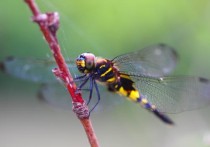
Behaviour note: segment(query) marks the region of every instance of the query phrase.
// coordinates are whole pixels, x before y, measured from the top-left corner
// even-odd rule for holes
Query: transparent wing
[[[23,58],[9,57],[0,63],[1,65],[1,69],[6,73],[12,76],[22,79],[40,83],[52,83],[57,81],[55,77],[52,72],[52,69],[56,67],[56,65],[54,61],[50,59],[48,60],[39,59],[27,58]],[[78,74],[75,64],[72,63],[74,62],[68,61],[68,66],[72,73]]]
[[[54,84],[46,85],[47,84],[43,85],[39,91],[39,95],[41,99],[50,104],[57,107],[68,110],[71,110],[72,108],[71,100],[69,95],[65,87],[60,84]],[[124,103],[124,99],[119,96],[118,94],[114,93],[108,91],[105,86],[98,84],[101,99],[99,103],[95,108],[93,112],[97,112],[96,113],[105,111],[109,110],[114,106],[122,103],[123,101]],[[98,98],[97,97],[96,91],[94,89],[93,94],[91,101],[89,105],[89,109],[93,108],[93,107],[97,102]],[[85,90],[82,90],[82,96],[86,101],[87,103],[89,95],[89,91]],[[87,83],[84,88],[84,89],[88,89],[89,83]]]
[[[68,93],[63,85],[58,82],[52,72],[52,69],[56,67],[55,61],[50,59],[46,60],[41,59],[25,58],[21,58],[9,57],[0,63],[0,66],[3,71],[11,76],[26,80],[28,80],[34,82],[42,83],[43,84],[39,91],[39,95],[45,102],[61,108],[63,109],[67,109],[71,110],[71,101]],[[103,85],[98,84],[101,97],[100,104],[96,107],[95,112],[100,112],[104,110],[107,110],[117,104],[122,103],[123,99],[118,97],[120,97],[120,96],[114,93],[110,92],[107,91],[106,86],[101,86]],[[70,61],[67,61],[69,69],[74,76],[76,76],[80,75],[74,62]],[[95,90],[93,93],[93,97],[90,104],[90,109],[96,104],[97,100],[97,96]],[[83,98],[88,99],[89,95],[89,91],[83,89],[82,94]],[[85,89],[89,89],[89,83],[87,83],[84,88]],[[77,81],[77,85],[81,84]]]
[[[168,46],[163,44],[153,46],[149,47],[126,54],[117,57],[113,59],[114,65],[120,69],[120,71],[124,72],[128,72],[133,71],[138,73],[142,75],[152,76],[154,77],[158,77],[170,74],[175,68],[176,66],[178,57],[176,51],[172,48]]]
[[[196,109],[210,104],[210,81],[207,79],[196,77],[188,77],[184,76],[180,77],[163,77],[159,78],[144,76],[136,75],[132,73],[129,74],[133,75],[131,77],[135,82],[136,85],[139,90],[148,100],[150,103],[155,104],[160,111],[168,113],[175,113]]]

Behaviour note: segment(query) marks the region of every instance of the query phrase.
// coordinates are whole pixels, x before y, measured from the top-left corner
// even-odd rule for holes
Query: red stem
[[[61,73],[61,77],[63,80],[71,96],[73,104],[74,102],[81,104],[79,105],[84,105],[84,101],[80,93],[76,92],[76,85],[73,81],[73,79],[69,71],[66,63],[61,53],[61,50],[59,45],[57,41],[56,35],[55,33],[58,28],[59,20],[57,20],[57,23],[49,24],[50,19],[52,16],[52,14],[54,14],[53,18],[57,13],[50,13],[42,14],[39,9],[34,0],[25,0],[25,1],[29,7],[33,14],[34,21],[39,25],[40,29],[49,45],[50,48],[52,52],[56,62],[58,66],[59,72]],[[98,147],[99,145],[97,138],[95,134],[90,120],[89,117],[82,118],[78,117],[84,128],[90,143],[91,147]],[[48,19],[44,18],[47,17]],[[45,24],[48,23],[47,25]]]

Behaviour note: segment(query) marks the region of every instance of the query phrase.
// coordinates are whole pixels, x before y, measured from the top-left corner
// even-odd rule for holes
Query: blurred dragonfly
[[[84,53],[78,56],[76,63],[69,61],[69,70],[77,76],[75,79],[79,88],[78,90],[82,90],[83,97],[87,98],[87,103],[92,103],[91,108],[101,109],[102,108],[117,103],[121,100],[116,98],[118,96],[123,96],[132,101],[139,104],[159,118],[164,122],[168,124],[173,124],[173,121],[164,113],[177,113],[202,107],[210,103],[210,80],[198,77],[182,76],[168,76],[176,67],[178,56],[174,49],[164,44],[160,44],[118,56],[111,60],[95,56],[93,53]],[[28,59],[8,58],[1,65],[5,72],[16,77],[29,80],[36,82],[46,83],[41,92],[46,101],[53,104],[60,103],[62,102],[61,96],[63,93],[51,83],[55,82],[54,78],[50,71],[52,68],[56,67],[55,63],[52,61]],[[80,71],[83,75],[78,76]],[[92,100],[93,97],[96,101]]]

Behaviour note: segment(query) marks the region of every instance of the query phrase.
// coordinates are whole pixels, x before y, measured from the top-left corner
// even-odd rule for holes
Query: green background
[[[81,0],[77,1],[67,0],[37,0],[38,4],[43,11],[58,11],[61,19],[61,26],[59,32],[59,40],[65,57],[74,59],[80,53],[89,51],[97,55],[111,58],[117,55],[159,43],[165,43],[175,48],[181,57],[175,74],[202,76],[210,79],[210,0],[145,0],[117,0],[113,1],[109,0],[104,1],[100,0]],[[89,145],[86,136],[80,123],[71,111],[67,111],[49,106],[38,101],[36,95],[39,84],[34,83],[13,78],[0,72],[0,146],[9,147],[25,146],[30,147],[63,146],[61,147],[78,146],[84,147]],[[210,146],[210,121],[209,116],[210,108],[177,114],[178,115],[170,115],[177,124],[173,127],[169,127],[164,124],[147,112],[128,102],[110,111],[97,115],[92,115],[92,121],[101,146],[118,147],[137,146],[146,147],[205,147]],[[51,54],[47,45],[43,39],[42,35],[37,26],[30,21],[31,13],[22,0],[16,1],[6,1],[0,0],[0,61],[9,56],[43,58],[49,58]]]

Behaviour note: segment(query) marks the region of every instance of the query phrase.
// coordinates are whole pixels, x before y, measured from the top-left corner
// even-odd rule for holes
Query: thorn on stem
[[[52,12],[54,13],[47,13],[48,17],[48,27],[50,31],[51,31],[54,36],[55,36],[57,31],[59,27],[59,14],[56,12]]]
[[[66,79],[65,81],[66,77],[62,72],[62,71],[59,70],[59,68],[56,68],[52,69],[52,71],[53,73],[57,79],[63,81],[65,83],[66,83]]]
[[[52,71],[55,76],[59,81],[64,83],[67,84],[71,84],[71,83],[67,75],[64,73],[58,68],[54,68],[53,70],[52,68]]]
[[[0,62],[0,70],[4,72],[6,72],[7,68],[5,64],[5,62],[13,62],[15,58],[12,56],[8,56],[6,59]]]
[[[56,33],[59,27],[59,16],[58,12],[50,12],[52,13],[47,13],[36,15],[38,16],[33,16],[32,19],[34,22],[38,22],[37,23],[46,27],[48,27],[48,28],[54,37],[56,37]]]

